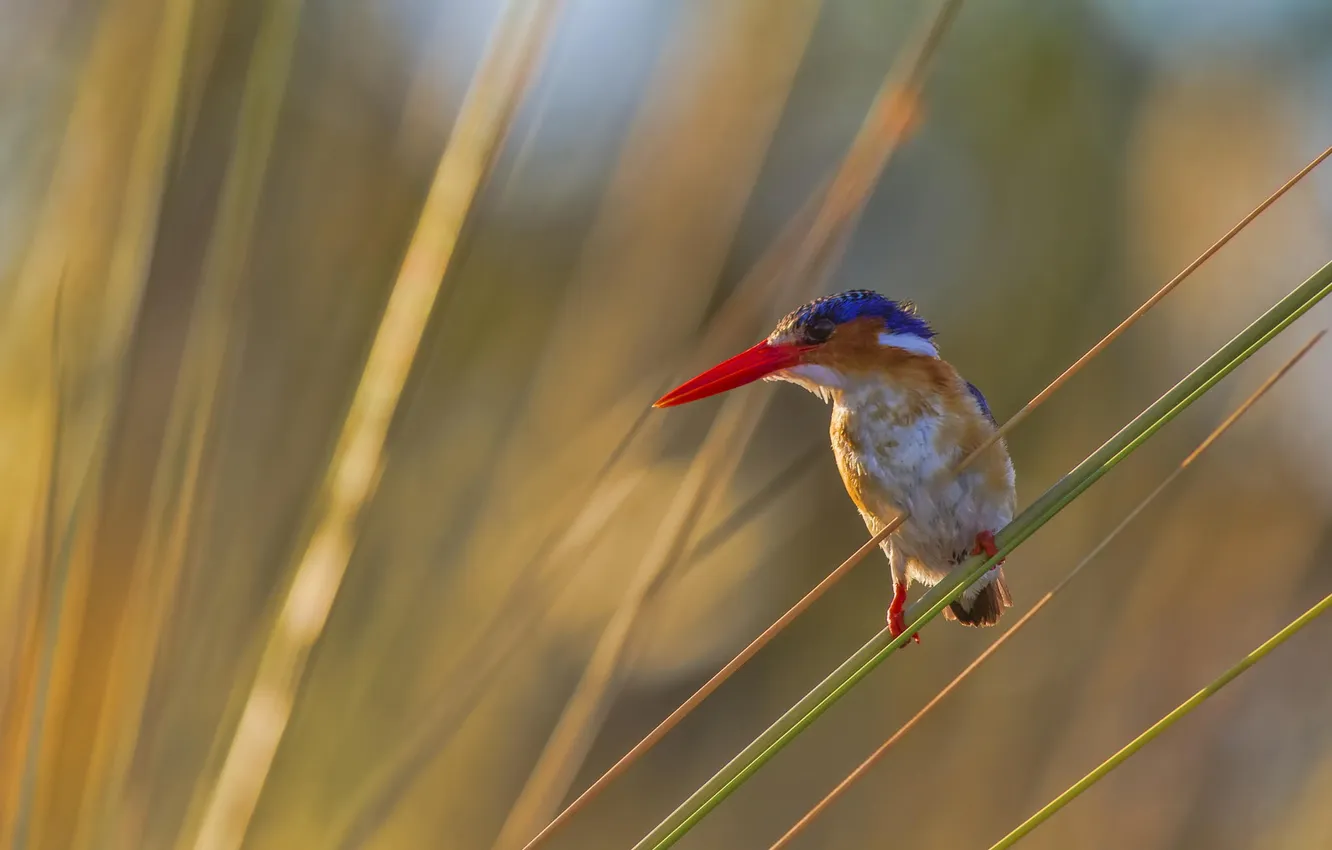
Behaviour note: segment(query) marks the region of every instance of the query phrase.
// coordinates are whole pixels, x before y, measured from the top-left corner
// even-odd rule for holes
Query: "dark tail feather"
[[[1002,569],[970,602],[965,608],[961,599],[953,602],[945,612],[946,618],[956,620],[963,625],[980,627],[997,624],[1004,608],[1012,607],[1012,600],[1006,585]]]

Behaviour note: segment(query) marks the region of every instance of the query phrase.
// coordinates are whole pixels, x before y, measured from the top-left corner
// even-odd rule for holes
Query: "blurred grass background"
[[[494,1],[18,0],[0,11],[0,702],[0,841],[29,848],[191,848],[269,631],[322,502],[328,459],[436,166],[502,5]],[[386,461],[328,625],[313,653],[244,847],[490,847],[673,497],[718,405],[654,415],[595,489],[598,471],[666,379],[753,342],[789,304],[766,303],[701,347],[749,268],[841,157],[918,12],[917,4],[567,1],[454,257],[387,443]],[[1001,2],[966,5],[935,58],[918,130],[890,164],[828,289],[865,286],[917,301],[941,333],[944,351],[1004,418],[1332,138],[1332,8],[1321,2]],[[1332,352],[1320,349],[1053,608],[802,838],[801,847],[982,847],[1332,587]],[[1332,681],[1323,672],[1332,628],[1320,623],[1027,840],[1030,847],[1307,848],[1332,845]],[[617,697],[573,786],[582,788],[866,537],[826,452],[826,409],[804,393],[777,391],[733,478],[704,508],[695,542],[812,447],[821,453],[759,516],[699,559],[682,559],[642,606]],[[1332,177],[1316,171],[1017,431],[1010,442],[1026,502],[1311,269],[1332,250]],[[549,846],[626,847],[882,623],[891,585],[876,555],[749,665]],[[688,837],[689,847],[766,847],[993,636],[940,627],[849,697]],[[1205,400],[1021,550],[1007,569],[1019,609],[1035,600],[1296,343],[1294,336]],[[391,795],[375,794],[406,744],[416,764]],[[945,790],[973,801],[959,814],[931,805]],[[372,827],[348,831],[370,800]],[[1302,326],[1330,323],[1324,304]]]

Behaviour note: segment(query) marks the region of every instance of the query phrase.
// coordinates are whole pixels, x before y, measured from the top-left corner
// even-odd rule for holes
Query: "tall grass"
[[[35,610],[21,611],[19,620],[33,627],[19,642],[29,674],[18,678],[15,691],[6,695],[4,741],[0,748],[0,835],[7,836],[6,846],[24,848],[41,841],[88,841],[74,826],[93,822],[109,801],[96,798],[97,784],[89,781],[42,785],[38,774],[58,757],[68,681],[83,617],[91,564],[75,542],[92,528],[111,428],[121,405],[133,323],[156,246],[162,200],[174,156],[184,68],[194,7],[194,0],[166,0],[151,11],[158,19],[139,93],[123,90],[138,71],[125,62],[144,21],[142,4],[110,3],[103,9],[34,238],[17,284],[19,298],[51,292],[51,446],[40,558],[31,566],[36,594],[24,598]],[[84,373],[101,348],[112,365],[98,398],[85,390],[77,417],[67,415],[70,373]],[[115,143],[107,140],[104,163],[86,149],[88,135],[118,136],[103,112],[108,102],[131,107],[120,120],[130,129],[124,162],[114,162]],[[116,738],[97,740],[90,771],[108,771]],[[67,315],[71,304],[101,304],[92,329]],[[61,483],[69,463],[80,470],[67,513],[62,513]],[[101,204],[114,212],[101,222],[86,213]],[[61,813],[55,818],[39,818],[36,811],[46,805]],[[98,725],[116,719],[109,711],[89,718]]]
[[[251,252],[254,227],[267,179],[282,109],[286,97],[303,6],[302,0],[281,0],[268,5],[261,20],[245,78],[234,145],[229,158],[218,205],[217,218],[205,248],[198,301],[192,314],[186,351],[170,411],[163,453],[150,492],[149,525],[138,557],[156,568],[151,589],[143,589],[149,601],[139,615],[144,621],[127,630],[143,643],[132,657],[151,665],[172,596],[182,570],[187,536],[192,525],[204,457],[215,425],[214,412],[229,383],[229,346],[242,335],[235,320],[238,298]],[[217,838],[222,829],[210,820],[211,809],[205,808],[199,841]],[[130,731],[121,745],[126,760],[132,755],[136,736]],[[141,707],[149,670],[144,669],[135,703]],[[230,790],[223,786],[212,791],[214,801]],[[243,823],[246,813],[238,806],[233,815]],[[136,710],[133,729],[138,730],[141,719]]]
[[[239,848],[287,724],[306,659],[325,624],[350,559],[358,519],[378,480],[386,435],[473,200],[523,93],[559,3],[539,0],[514,0],[507,8],[485,61],[479,69],[439,166],[376,333],[325,478],[322,508],[268,641],[217,782],[208,799],[194,846],[200,850]],[[286,6],[284,20],[293,27],[301,4],[296,0]],[[284,44],[292,44],[292,34],[283,32]]]
[[[760,611],[794,597],[791,572],[847,533],[845,505],[772,504],[793,486],[840,499],[824,445],[796,406],[761,422],[770,392],[761,388],[673,417],[636,408],[660,377],[683,377],[757,334],[766,320],[827,287],[896,141],[914,132],[924,69],[959,0],[857,8],[806,0],[774,12],[761,0],[734,4],[510,4],[385,4],[163,0],[76,0],[0,11],[3,71],[15,81],[1,127],[0,302],[4,304],[0,527],[0,844],[22,848],[484,845],[534,760],[499,841],[512,847],[529,838],[614,742],[671,709],[681,682],[715,669]],[[1094,120],[1120,117],[1145,87],[1087,79],[1102,72],[1066,18],[1059,33],[979,8],[932,85],[931,122],[870,212],[874,234],[846,257],[845,281],[931,300],[1029,299],[1046,269],[1072,269],[1061,291],[1117,299],[1094,275],[1121,244],[1107,208],[1138,152]],[[665,775],[715,754],[715,737],[755,720],[721,705],[722,724],[701,724],[694,752],[664,751],[620,787],[585,844],[601,846],[654,810]],[[875,547],[871,540],[732,660],[543,829],[541,841],[625,771]],[[543,63],[542,104],[525,110],[525,139],[503,139],[541,50],[516,50],[494,87],[495,44],[474,75],[487,26],[523,14],[529,48],[561,5],[561,63]],[[816,627],[751,669],[726,700],[765,702],[843,631]],[[990,256],[956,211],[978,189],[1019,222],[1005,258]],[[1029,330],[1049,337],[1014,354],[1038,370],[1101,316],[1076,325],[1040,296]],[[738,285],[732,274],[803,190],[812,198]],[[1045,175],[1068,181],[1067,161],[1033,168],[1019,149],[1036,130],[1045,153],[1075,158],[1077,189],[1042,190]],[[816,181],[861,120],[882,134],[850,155],[839,178]],[[543,755],[542,737],[597,633],[602,639]],[[999,397],[1026,383],[1020,368],[973,376]],[[1222,239],[1080,361],[1084,363],[1226,242]],[[922,28],[893,59],[894,30],[923,11]],[[1077,363],[1003,426],[1006,434],[1076,370]],[[1301,797],[1306,828],[1322,823],[1312,779]],[[1044,85],[1052,58],[1076,73],[1066,88]],[[1132,385],[1111,377],[1092,391],[1117,404]],[[988,30],[997,21],[1038,43],[1000,44]],[[1032,481],[1042,465],[1018,442],[1014,456]],[[702,453],[679,462],[719,408]],[[881,62],[894,67],[866,118]],[[941,324],[978,313],[939,303]],[[445,176],[444,148],[472,163]],[[1042,225],[1024,202],[1068,216]],[[1288,510],[1303,535],[1319,515]],[[924,196],[902,223],[895,203]],[[893,669],[892,687],[909,687],[911,670]],[[704,560],[725,543],[740,555]],[[969,272],[993,262],[984,286]],[[1092,417],[1060,421],[1071,434]]]

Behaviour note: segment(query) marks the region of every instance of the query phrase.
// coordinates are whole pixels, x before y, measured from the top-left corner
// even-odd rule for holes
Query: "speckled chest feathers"
[[[933,585],[969,552],[979,532],[1002,529],[1011,519],[1015,508],[1014,470],[1003,442],[990,448],[965,471],[955,477],[950,470],[993,432],[994,426],[967,385],[947,363],[936,359],[905,355],[891,368],[848,379],[832,397],[831,443],[846,487],[871,531],[876,532],[902,510],[911,518],[883,544],[890,557],[901,560],[912,580]]]

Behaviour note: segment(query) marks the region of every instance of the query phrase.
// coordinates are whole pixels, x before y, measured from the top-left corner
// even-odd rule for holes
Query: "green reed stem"
[[[673,845],[745,781],[919,629],[934,618],[970,585],[1167,423],[1332,291],[1332,263],[1327,264],[1204,362],[1059,481],[996,535],[998,554],[991,558],[974,556],[924,595],[908,612],[906,630],[895,639],[884,628],[785,713],[634,846],[634,850],[663,850]]]
[[[1168,714],[1052,801],[991,847],[990,850],[1003,850],[1012,846],[1063,807],[1121,764],[1171,726],[1310,623],[1332,606],[1332,594],[1328,596],[1254,650],[1218,678]]]
[[[1326,329],[1316,334],[1260,386],[1198,445],[1194,450],[1070,571],[1047,593],[941,690],[921,709],[786,832],[769,850],[778,850],[787,846],[819,815],[882,758],[887,751],[1026,625],[1089,565],[1197,459],[1287,374],[1326,334]]]

